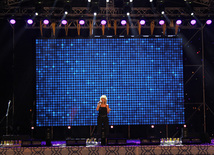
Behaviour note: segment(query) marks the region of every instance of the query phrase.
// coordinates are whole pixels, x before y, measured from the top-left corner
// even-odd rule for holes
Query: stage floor
[[[2,155],[6,154],[13,155],[44,155],[130,155],[151,154],[186,154],[214,154],[214,145],[194,145],[172,146],[165,146],[145,145],[141,145],[143,146],[137,145],[139,146],[104,146],[90,147],[80,146],[52,147],[1,147],[0,150],[0,154]]]

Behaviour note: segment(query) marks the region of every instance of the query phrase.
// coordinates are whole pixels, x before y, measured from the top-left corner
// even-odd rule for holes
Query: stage
[[[28,155],[36,155],[34,154],[46,155],[59,154],[59,155],[63,154],[72,155],[111,155],[130,155],[151,154],[213,154],[214,150],[214,145],[191,145],[175,146],[171,146],[149,145],[138,145],[136,146],[102,146],[94,147],[76,146],[70,147],[72,146],[60,147],[1,147],[0,150],[0,154],[4,155],[5,154],[16,154],[23,155],[21,154]]]

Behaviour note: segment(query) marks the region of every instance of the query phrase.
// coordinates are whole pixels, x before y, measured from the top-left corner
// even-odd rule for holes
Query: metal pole
[[[203,31],[204,27],[206,24],[203,26],[202,24],[201,28],[201,32],[202,46],[202,74],[203,78],[202,76],[203,88],[203,108],[204,112],[203,110],[204,116],[204,123],[203,125],[204,129],[204,133],[206,133],[206,113],[205,108],[206,110],[205,94],[205,67],[204,60],[205,62],[204,53],[204,38],[203,34],[204,36]]]
[[[128,137],[130,140],[130,125],[128,125]]]
[[[168,138],[168,124],[166,124],[166,138]]]

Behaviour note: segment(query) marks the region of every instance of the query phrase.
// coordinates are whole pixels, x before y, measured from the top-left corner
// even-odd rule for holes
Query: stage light
[[[45,19],[43,22],[43,24],[48,25],[49,24],[49,20]]]
[[[16,22],[16,20],[14,19],[10,19],[10,24],[14,25]]]
[[[63,20],[62,19],[61,24],[66,25],[67,24],[67,20]]]
[[[35,16],[38,16],[38,12],[35,12]]]
[[[126,25],[126,20],[122,20],[121,23],[121,25]]]
[[[153,2],[153,0],[150,0],[150,2]]]
[[[106,25],[107,21],[106,23],[106,20],[102,20],[101,23],[101,25]]]
[[[154,125],[151,125],[151,128],[154,128]]]
[[[88,2],[91,2],[91,0],[88,0]]]
[[[30,26],[31,25],[33,24],[33,20],[32,19],[28,19],[27,22]]]
[[[131,13],[127,12],[127,16],[130,16],[130,14]]]
[[[109,1],[110,0],[106,0],[107,4]]]
[[[192,16],[195,14],[192,12],[191,15]]]
[[[71,126],[68,126],[69,131],[71,128]]]
[[[134,0],[130,0],[130,3],[134,2],[132,1]]]
[[[32,125],[31,130],[34,130],[34,127]]]
[[[181,20],[177,20],[176,23],[178,25],[182,24],[182,21]]]
[[[142,25],[145,25],[145,20],[140,20],[140,24]]]
[[[159,23],[161,25],[162,25],[166,22],[164,20],[160,20]]]
[[[163,10],[161,13],[162,15],[166,13],[164,12]]]
[[[184,129],[185,128],[188,126],[184,125]]]
[[[194,19],[193,20],[192,19],[190,23],[192,24],[190,25],[195,25],[196,24],[196,20]]]
[[[94,16],[98,15],[96,14],[98,13],[94,12]]]
[[[212,23],[212,19],[211,21],[210,19],[206,21],[206,24],[209,25]]]
[[[67,15],[68,13],[68,11],[65,11],[64,14]]]
[[[85,21],[84,20],[80,20],[79,23],[80,25],[84,25],[85,23]]]
[[[111,125],[111,129],[113,129],[113,125]]]

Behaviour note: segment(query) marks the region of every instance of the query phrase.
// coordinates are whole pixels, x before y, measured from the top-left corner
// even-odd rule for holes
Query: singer
[[[107,114],[110,114],[108,113],[112,110],[109,107],[108,103],[107,105],[107,99],[106,95],[102,95],[100,98],[100,100],[97,106],[96,110],[99,111],[98,117],[97,120],[97,138],[100,138],[101,137],[101,133],[102,125],[103,123],[104,128],[105,138],[109,137],[108,136],[109,130],[109,120]]]

